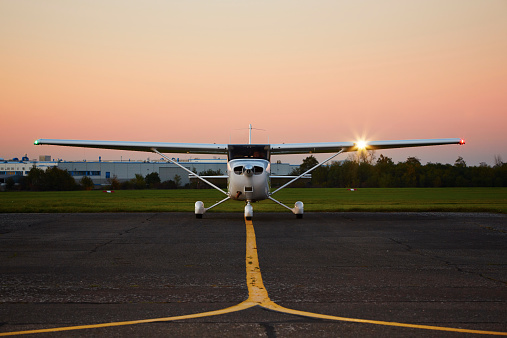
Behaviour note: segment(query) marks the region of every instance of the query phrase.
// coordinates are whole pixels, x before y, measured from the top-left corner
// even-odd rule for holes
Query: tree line
[[[468,166],[462,157],[458,157],[454,164],[429,163],[422,165],[417,157],[408,157],[406,161],[395,163],[390,158],[381,154],[377,159],[374,152],[353,153],[344,161],[323,165],[311,172],[312,180],[301,180],[292,184],[293,187],[338,187],[342,188],[435,187],[507,187],[507,163],[503,163],[499,156],[495,157],[495,166],[490,166],[483,162],[478,166]],[[22,178],[17,186],[11,178],[6,181],[6,190],[51,191],[88,190],[94,189],[94,184],[91,178],[86,176],[76,182],[74,178],[68,171],[53,167],[44,170],[34,167],[29,171],[28,175]],[[161,182],[158,172],[154,172],[144,176],[137,173],[133,179],[121,182],[115,176],[108,181],[107,189],[171,189],[186,188],[191,189],[208,188],[208,185],[196,180],[185,185],[181,185],[181,177],[177,175],[171,180]],[[300,175],[319,163],[313,155],[304,159],[300,167],[294,170],[290,175]],[[220,171],[209,170],[198,174],[203,175],[222,175]]]
[[[18,184],[11,178],[6,179],[6,190],[43,191],[61,191],[84,190],[92,190],[95,186],[93,180],[87,176],[82,177],[78,182],[67,170],[62,170],[55,166],[45,170],[33,167],[26,176],[22,177]],[[104,188],[113,190],[152,189],[205,188],[201,183],[196,181],[183,185],[182,184],[180,175],[175,175],[173,180],[161,181],[158,172],[154,172],[144,176],[135,173],[135,177],[129,180],[121,181],[115,176],[109,179],[107,184]],[[206,170],[198,175],[222,175],[221,171]]]
[[[328,165],[323,165],[311,172],[312,177],[311,182],[303,182],[295,183],[300,186],[353,188],[362,187],[367,188],[412,187],[507,187],[507,164],[502,162],[499,156],[495,157],[495,166],[490,166],[483,162],[478,166],[468,166],[462,157],[458,157],[454,164],[427,163],[423,165],[417,157],[408,157],[406,161],[395,163],[388,156],[380,155],[377,159],[373,151],[351,154],[345,161],[333,162]],[[319,163],[313,155],[304,159],[300,167],[290,174],[294,175],[302,174]]]

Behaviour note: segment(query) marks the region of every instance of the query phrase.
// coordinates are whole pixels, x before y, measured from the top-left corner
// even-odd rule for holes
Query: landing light
[[[358,150],[362,150],[366,149],[367,145],[366,141],[360,140],[362,141],[357,141],[356,144]]]

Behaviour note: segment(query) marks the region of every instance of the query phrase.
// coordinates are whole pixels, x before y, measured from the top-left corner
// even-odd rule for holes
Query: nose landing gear
[[[246,220],[252,220],[253,216],[253,208],[250,202],[251,201],[247,201],[247,205],[246,203],[245,208],[244,215]]]

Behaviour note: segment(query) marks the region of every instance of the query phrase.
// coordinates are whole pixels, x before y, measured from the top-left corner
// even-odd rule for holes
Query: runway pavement
[[[198,220],[190,213],[108,213],[104,214],[0,214],[0,335],[33,330],[48,330],[34,336],[178,336],[291,337],[295,336],[344,337],[372,336],[381,337],[456,337],[464,335],[507,334],[507,215],[440,213],[307,213],[302,221],[287,213],[256,213],[252,222],[246,222],[241,214],[211,213]]]

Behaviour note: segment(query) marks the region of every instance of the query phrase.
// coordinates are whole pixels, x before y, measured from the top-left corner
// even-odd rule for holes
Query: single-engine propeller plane
[[[188,172],[190,176],[201,180],[227,196],[213,205],[205,207],[202,201],[196,201],[195,206],[195,216],[200,219],[206,211],[230,199],[245,202],[244,214],[246,219],[252,219],[253,215],[252,202],[268,199],[290,210],[299,218],[303,218],[304,208],[303,202],[299,201],[291,208],[273,198],[274,194],[301,178],[306,177],[318,167],[330,161],[341,153],[355,151],[454,144],[463,145],[465,140],[459,138],[433,139],[372,141],[312,143],[251,144],[251,126],[250,124],[249,144],[214,144],[138,142],[124,141],[66,140],[54,139],[39,139],[34,142],[35,145],[50,145],[78,147],[112,149],[134,151],[152,152],[156,153],[175,165]],[[227,155],[228,159],[226,176],[200,176],[186,168],[179,163],[164,154],[165,153],[214,154]],[[330,157],[301,174],[297,176],[283,176],[271,175],[270,155],[299,154],[311,154],[313,153],[331,153]],[[271,192],[271,178],[281,178],[290,179],[287,183]],[[227,179],[227,192],[221,189],[209,181],[209,179]]]

